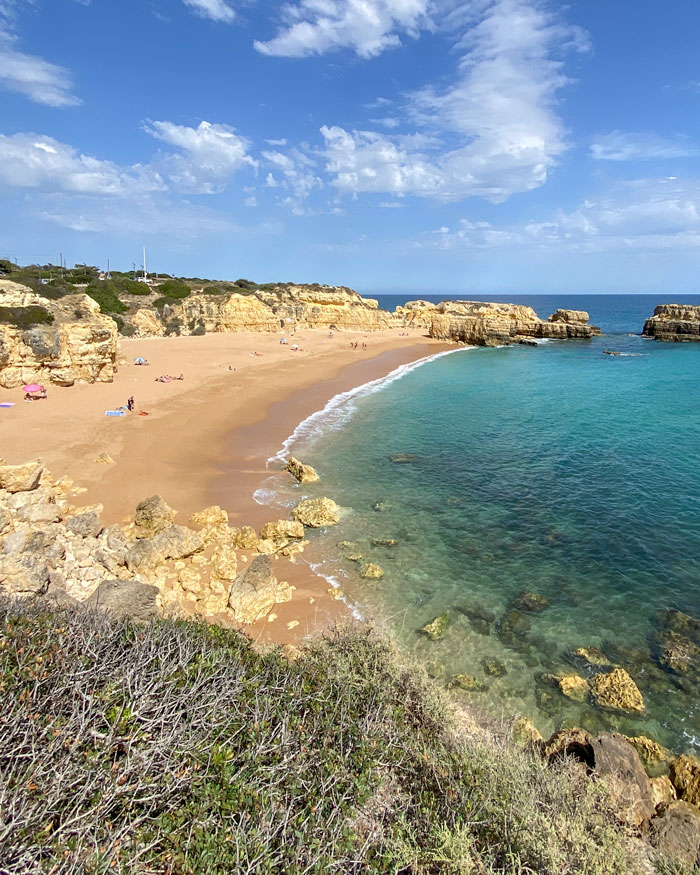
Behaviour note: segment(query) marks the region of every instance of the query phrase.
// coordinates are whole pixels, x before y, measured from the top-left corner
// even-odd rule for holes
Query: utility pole
[[[59,262],[61,270],[61,277],[63,277],[63,254],[62,251],[59,255]]]
[[[144,281],[147,280],[146,256],[146,248],[144,244],[143,247],[143,271]]]
[[[107,262],[107,279],[111,279],[110,264],[110,260],[108,257]]]

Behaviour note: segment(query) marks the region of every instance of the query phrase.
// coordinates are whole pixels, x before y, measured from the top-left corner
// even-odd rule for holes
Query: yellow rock
[[[574,701],[582,702],[588,699],[590,689],[588,681],[584,678],[576,674],[570,674],[555,678],[563,695]]]
[[[290,457],[285,468],[298,482],[303,483],[315,482],[320,479],[314,468],[301,462],[294,457]]]
[[[384,572],[381,567],[374,563],[368,563],[361,569],[361,577],[365,579],[380,579],[384,576]]]
[[[325,498],[309,499],[301,502],[293,509],[293,515],[296,520],[306,526],[315,528],[335,525],[339,522],[340,516],[340,507],[331,499],[324,497]]]
[[[617,668],[607,674],[596,674],[591,681],[591,691],[594,701],[600,706],[618,710],[642,712],[645,708],[642,694],[628,673],[623,668]]]

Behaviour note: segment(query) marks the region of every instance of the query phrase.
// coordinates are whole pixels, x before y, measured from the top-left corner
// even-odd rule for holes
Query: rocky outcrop
[[[656,307],[653,316],[646,320],[643,327],[643,336],[652,337],[658,340],[676,342],[700,341],[700,306],[692,305],[664,304]]]
[[[617,668],[607,674],[596,674],[591,681],[591,692],[594,700],[599,706],[616,710],[642,712],[645,708],[642,694],[633,680],[623,668]]]
[[[572,325],[587,325],[590,317],[587,311],[563,309],[557,309],[554,314],[550,315],[549,320],[550,323],[560,322]]]
[[[293,513],[294,519],[299,522],[308,527],[316,528],[335,525],[339,522],[340,516],[340,508],[332,499],[326,498],[319,498],[317,499],[309,499],[301,502],[294,508]]]
[[[113,319],[101,314],[98,304],[87,295],[69,295],[55,301],[43,298],[26,287],[6,280],[0,280],[0,386],[10,389],[27,383],[54,384],[68,387],[76,382],[111,382],[116,371],[118,350],[117,325]]]
[[[86,605],[104,610],[118,617],[127,617],[140,622],[147,622],[159,615],[157,600],[159,593],[157,587],[136,581],[117,580],[104,580],[86,601]]]
[[[258,556],[244,572],[235,579],[229,594],[228,605],[237,620],[243,623],[251,623],[269,614],[275,604],[291,599],[293,588],[284,582],[279,583],[272,570],[271,559],[267,556]]]
[[[600,333],[600,329],[581,320],[586,314],[581,311],[557,311],[548,322],[541,320],[532,308],[521,305],[502,303],[489,303],[473,301],[447,301],[439,303],[434,310],[415,310],[416,318],[424,319],[427,311],[430,315],[429,335],[434,338],[482,346],[497,346],[518,342],[519,338],[549,338],[554,339],[589,338]],[[559,314],[578,314],[579,318],[570,315],[571,322]]]
[[[359,293],[345,287],[338,287],[283,284],[262,289],[258,288],[249,294],[235,293],[229,295],[194,294],[179,302],[170,302],[157,311],[140,310],[133,317],[127,317],[138,336],[157,336],[166,332],[166,324],[175,321],[181,334],[220,332],[260,331],[266,332],[312,328],[369,331],[392,327],[394,323],[393,315],[379,309],[376,299],[363,298]]]
[[[293,457],[290,457],[285,468],[299,483],[307,483],[319,481],[319,476],[313,467],[305,464]]]

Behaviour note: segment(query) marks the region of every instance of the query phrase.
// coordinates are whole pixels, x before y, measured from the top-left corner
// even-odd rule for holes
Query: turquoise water
[[[339,527],[315,536],[307,555],[325,574],[334,579],[360,613],[392,629],[400,643],[447,683],[457,673],[472,674],[485,689],[457,694],[496,717],[526,714],[544,734],[570,724],[650,735],[679,751],[700,747],[700,688],[692,676],[677,676],[654,660],[663,611],[672,607],[700,618],[700,344],[663,344],[636,336],[659,297],[522,297],[544,316],[559,306],[587,309],[606,334],[591,341],[545,342],[541,346],[458,350],[406,371],[400,378],[337,401],[303,428],[291,444],[292,452],[320,470],[318,486],[282,487],[276,499],[289,505],[305,495],[329,495],[347,510]],[[610,712],[564,698],[543,675],[573,671],[590,675],[571,655],[576,648],[595,645],[631,673],[645,696],[646,712],[638,716]],[[501,625],[515,597],[523,591],[537,592],[549,600],[546,611],[517,614],[514,634]],[[416,630],[444,611],[451,621],[444,639],[433,642]],[[381,581],[362,580],[354,553],[380,565],[386,574]],[[411,461],[397,464],[390,456],[408,453]],[[628,354],[614,358],[601,352],[610,348]],[[489,673],[484,664],[498,662],[498,676]],[[395,539],[394,546],[373,544],[376,539]]]

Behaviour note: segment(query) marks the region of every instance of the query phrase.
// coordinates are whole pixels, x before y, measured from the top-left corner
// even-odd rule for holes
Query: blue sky
[[[598,0],[317,0],[0,0],[0,254],[28,262],[83,262],[129,268],[146,244],[151,268],[183,275],[345,284],[363,291],[456,292],[698,292],[700,285],[700,3],[694,0],[661,3]]]

